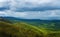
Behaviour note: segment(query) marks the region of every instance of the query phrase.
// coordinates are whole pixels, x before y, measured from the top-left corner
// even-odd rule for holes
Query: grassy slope
[[[60,37],[60,31],[50,31],[45,29],[47,28],[41,27],[39,28],[35,26],[33,26],[29,24],[21,22],[15,23],[11,23],[10,21],[10,24],[8,20],[8,22],[4,22],[7,20],[3,21],[5,20],[1,21],[0,22],[0,37]]]
[[[4,22],[0,22],[0,36],[3,37],[43,37],[43,33],[37,29],[35,29],[35,28],[23,23],[18,23],[12,24]]]

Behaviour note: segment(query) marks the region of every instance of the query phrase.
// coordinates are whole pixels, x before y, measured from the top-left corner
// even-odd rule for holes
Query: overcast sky
[[[0,16],[4,17],[8,17],[6,16],[10,17],[14,17],[26,19],[50,19],[54,20],[55,19],[59,19],[60,21],[60,0],[0,0]]]

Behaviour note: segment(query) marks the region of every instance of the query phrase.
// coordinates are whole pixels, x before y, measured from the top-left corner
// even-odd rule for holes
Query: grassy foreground
[[[39,31],[37,31],[39,30],[34,28],[30,26],[29,26],[26,24],[20,23],[12,24],[4,22],[0,22],[0,37],[43,37],[43,33]]]
[[[45,30],[45,28],[44,27],[40,28],[36,27],[37,26],[32,26],[32,25],[21,22],[17,23],[11,23],[3,21],[0,21],[0,37],[60,37],[60,31],[51,31]]]

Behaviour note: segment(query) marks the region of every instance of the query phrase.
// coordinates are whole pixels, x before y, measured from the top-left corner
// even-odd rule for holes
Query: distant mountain
[[[3,18],[9,20],[15,20],[22,21],[31,22],[35,22],[44,23],[48,23],[55,22],[53,23],[60,22],[60,20],[46,20],[34,19],[24,19],[20,18],[10,17],[0,17],[0,19]]]
[[[13,20],[34,20],[45,21],[60,21],[60,20],[49,20],[37,19],[25,19],[13,17],[0,17],[1,18]]]

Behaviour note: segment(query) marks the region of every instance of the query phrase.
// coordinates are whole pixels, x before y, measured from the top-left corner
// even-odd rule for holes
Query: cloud
[[[55,19],[59,20],[58,19],[60,20],[60,10],[50,10],[46,11],[37,11],[33,12],[35,11],[24,12],[20,12],[8,11],[4,11],[2,12],[1,10],[0,15],[1,16],[6,17],[4,16],[9,17],[13,17],[25,19],[36,19],[49,20],[57,20]]]
[[[7,11],[0,11],[0,17],[12,17],[21,18],[25,18],[26,14],[27,16],[26,12],[13,12],[9,10]]]
[[[59,3],[60,5],[60,0],[0,0],[0,18],[1,16],[6,17],[4,16],[9,17],[14,17],[26,19],[60,19],[60,7]]]
[[[9,0],[0,0],[0,11],[9,10]]]
[[[0,11],[7,10],[10,10],[18,12],[24,11],[22,12],[27,11],[40,11],[53,10],[60,10],[60,4],[59,6],[60,0],[0,0]],[[1,10],[1,9],[2,9],[3,10]]]
[[[5,2],[9,0],[7,0],[0,0],[0,2]]]
[[[52,10],[60,10],[60,4],[59,6],[60,0],[12,0],[10,4],[11,4],[10,8],[11,6],[11,10],[19,12],[24,11],[39,11]],[[17,5],[18,5],[18,6],[17,7]]]
[[[8,13],[7,13],[4,11],[0,11],[0,17],[5,17],[9,16]]]

